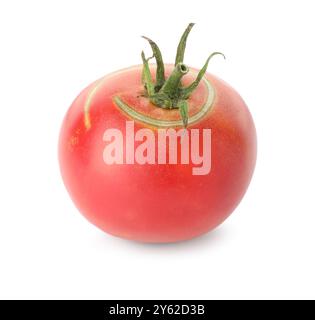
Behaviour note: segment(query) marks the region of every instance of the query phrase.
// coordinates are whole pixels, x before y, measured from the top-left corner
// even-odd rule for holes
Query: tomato
[[[177,109],[159,108],[144,95],[142,83],[143,75],[142,66],[134,66],[108,75],[91,84],[78,95],[65,116],[60,133],[59,146],[59,159],[62,176],[66,187],[74,203],[84,216],[95,225],[106,232],[119,237],[146,242],[172,242],[190,239],[212,230],[228,217],[241,200],[249,184],[254,170],[256,157],[256,136],[254,124],[248,108],[238,93],[222,80],[210,74],[206,73],[198,86],[187,100],[189,107],[187,111],[187,129],[183,128],[182,117]],[[182,86],[188,85],[197,77],[197,70],[191,69],[182,79]],[[174,67],[170,65],[165,65],[165,75],[169,77]],[[152,74],[156,71],[156,65],[151,65],[150,70]]]

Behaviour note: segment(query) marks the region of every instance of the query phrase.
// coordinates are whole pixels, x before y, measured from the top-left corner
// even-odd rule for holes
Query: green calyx
[[[190,23],[183,34],[178,45],[174,69],[167,79],[165,77],[165,71],[164,64],[161,52],[156,43],[147,37],[142,37],[149,42],[153,53],[153,57],[146,58],[143,50],[141,54],[143,64],[142,77],[142,81],[144,85],[146,95],[155,106],[167,109],[179,109],[180,114],[185,128],[187,127],[188,121],[188,99],[192,93],[198,86],[203,77],[206,72],[210,59],[214,56],[219,54],[226,58],[221,52],[215,52],[211,54],[193,82],[186,87],[182,86],[181,80],[189,71],[188,66],[183,63],[187,38],[194,24]],[[156,61],[156,78],[155,82],[153,81],[148,62],[154,57]]]

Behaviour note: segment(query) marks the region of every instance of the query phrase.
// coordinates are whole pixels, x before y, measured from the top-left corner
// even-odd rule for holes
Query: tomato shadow
[[[112,240],[117,244],[128,247],[131,249],[138,249],[146,251],[171,251],[192,250],[208,248],[213,246],[222,245],[227,239],[228,229],[223,226],[220,226],[215,229],[207,233],[195,238],[183,241],[176,242],[162,243],[148,243],[128,240],[116,237]]]

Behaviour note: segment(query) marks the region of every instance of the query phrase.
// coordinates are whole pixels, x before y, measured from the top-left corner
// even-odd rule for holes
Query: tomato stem
[[[160,91],[163,94],[165,94],[172,98],[176,98],[177,97],[179,93],[178,92],[180,85],[180,81],[183,76],[188,73],[189,69],[186,65],[182,63],[178,63],[171,74],[162,87]]]
[[[184,127],[186,127],[188,123],[188,102],[186,101],[197,87],[205,74],[210,60],[214,55],[221,55],[225,58],[223,54],[219,52],[215,52],[210,55],[206,61],[203,67],[199,72],[196,79],[188,87],[182,87],[181,78],[189,72],[188,66],[183,63],[187,39],[190,32],[195,23],[190,23],[187,27],[182,35],[177,48],[177,52],[175,62],[175,68],[167,79],[165,79],[165,70],[161,52],[157,44],[149,38],[143,36],[150,44],[153,54],[151,58],[146,58],[143,51],[142,51],[141,55],[143,63],[142,80],[147,95],[151,102],[158,107],[171,109],[178,108],[183,122]],[[155,57],[157,67],[156,68],[156,80],[154,84],[148,62],[153,57]]]

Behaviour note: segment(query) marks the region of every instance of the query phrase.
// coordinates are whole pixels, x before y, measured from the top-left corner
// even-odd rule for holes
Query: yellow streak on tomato
[[[88,95],[84,105],[84,121],[85,127],[88,131],[91,127],[91,123],[89,111],[90,110],[91,102],[97,91],[101,85],[102,85],[105,78],[104,76],[103,78],[98,81],[91,90]]]

